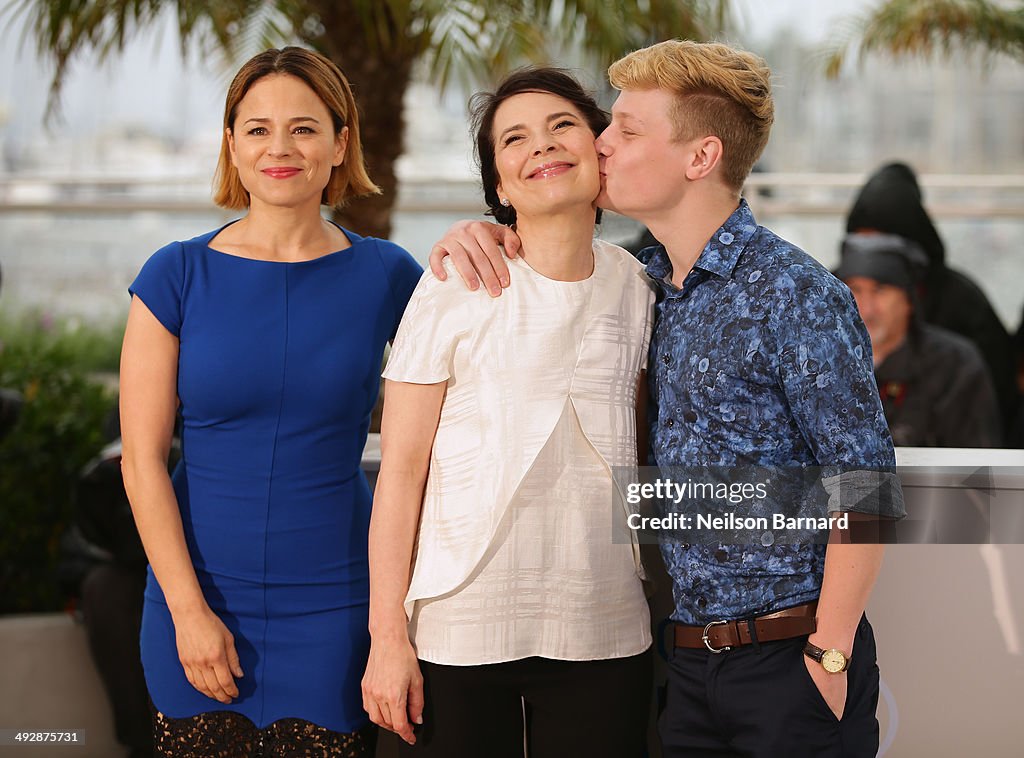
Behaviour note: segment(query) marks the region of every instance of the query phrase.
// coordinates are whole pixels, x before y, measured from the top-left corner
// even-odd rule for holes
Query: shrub
[[[104,423],[113,407],[114,393],[91,376],[92,372],[117,369],[119,329],[92,329],[72,322],[52,323],[47,318],[27,317],[16,320],[9,317],[0,319],[0,386],[21,392],[24,402],[15,426],[0,444],[0,613],[58,610],[64,601],[58,589],[55,572],[59,538],[73,515],[73,485],[83,466],[99,452],[105,442]]]

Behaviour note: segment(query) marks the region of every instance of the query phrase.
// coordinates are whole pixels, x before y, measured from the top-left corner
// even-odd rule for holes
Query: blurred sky
[[[171,17],[168,13],[159,28],[136,39],[122,55],[101,66],[83,57],[74,62],[63,92],[63,120],[43,126],[42,119],[51,69],[38,59],[32,40],[20,41],[24,22],[20,15],[12,17],[9,4],[4,2],[5,12],[0,18],[0,138],[5,137],[9,146],[30,142],[44,130],[55,136],[86,135],[137,127],[173,139],[189,141],[191,131],[218,129],[219,114],[229,77],[218,60],[203,61],[195,54],[183,63]],[[789,26],[810,42],[823,42],[835,21],[872,5],[864,0],[734,0],[735,15],[739,25],[738,40],[751,47]]]
[[[808,42],[825,42],[838,21],[844,18],[859,14],[880,3],[874,0],[733,0],[736,19],[739,23],[743,40],[752,45],[769,37],[786,28],[794,30]]]

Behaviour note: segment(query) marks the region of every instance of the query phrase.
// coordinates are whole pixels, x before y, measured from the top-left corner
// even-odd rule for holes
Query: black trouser
[[[112,706],[118,742],[134,749],[133,755],[148,755],[152,747],[152,733],[147,691],[140,658],[139,641],[143,599],[146,577],[145,567],[127,567],[114,564],[101,564],[92,570],[83,581],[80,605],[84,617],[91,653]]]
[[[411,747],[401,742],[401,756],[456,758],[521,758],[524,754],[524,713],[525,709],[525,739],[530,758],[565,758],[576,755],[591,758],[639,758],[644,755],[652,681],[650,650],[637,656],[595,661],[563,661],[534,657],[506,663],[471,666],[449,666],[420,661],[425,687],[424,725],[417,732],[417,744]]]
[[[865,616],[861,618],[855,637],[848,677],[848,696],[842,720],[837,720],[808,674],[802,651],[807,637],[743,646],[717,655],[706,650],[676,648],[669,664],[666,707],[658,722],[664,758],[682,758],[739,756],[763,758],[874,758],[879,744],[879,727],[875,716],[879,691],[879,675],[873,631]]]

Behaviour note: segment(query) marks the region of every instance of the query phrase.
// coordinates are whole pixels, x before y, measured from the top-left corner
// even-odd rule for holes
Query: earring
[[[509,207],[510,205],[510,200],[507,198],[501,198],[500,200],[500,204],[505,207]]]

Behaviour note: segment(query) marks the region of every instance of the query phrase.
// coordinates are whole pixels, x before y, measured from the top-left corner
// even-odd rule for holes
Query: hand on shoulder
[[[429,260],[430,268],[440,281],[446,281],[450,272],[442,263],[447,256],[469,290],[476,290],[482,280],[488,293],[494,297],[500,296],[502,287],[508,287],[510,282],[508,267],[504,260],[506,256],[510,259],[517,256],[521,242],[513,229],[489,222],[463,220],[455,223],[441,240],[432,247]]]

